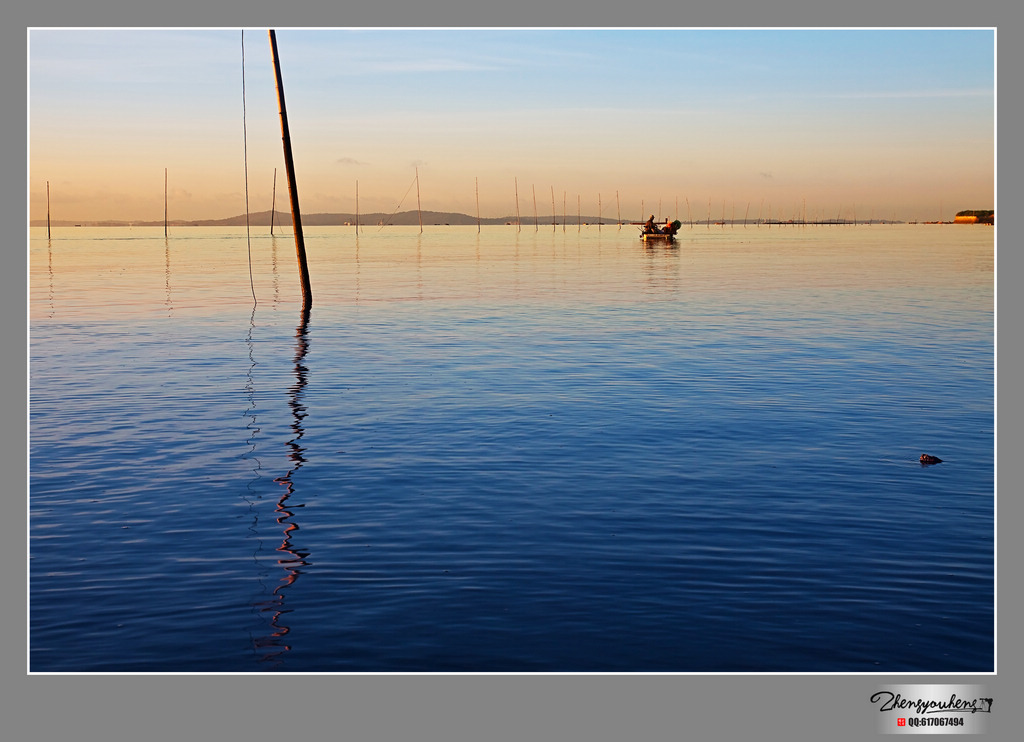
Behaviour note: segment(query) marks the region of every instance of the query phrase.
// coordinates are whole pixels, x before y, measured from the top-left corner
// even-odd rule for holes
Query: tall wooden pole
[[[312,295],[303,237],[300,212],[286,109],[284,90],[278,55],[275,31],[271,28],[268,32],[273,59],[281,125],[283,146],[296,248],[303,298],[303,310],[307,311],[312,305]]]
[[[51,235],[50,226],[50,194],[49,183],[47,180],[47,235],[49,240]]]
[[[167,235],[167,221],[168,217],[167,198],[167,168],[165,168],[165,193],[164,204],[165,208],[164,211],[164,230],[165,238]]]

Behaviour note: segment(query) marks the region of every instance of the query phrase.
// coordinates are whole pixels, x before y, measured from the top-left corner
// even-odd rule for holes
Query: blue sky
[[[513,214],[517,182],[522,213],[532,214],[532,190],[541,213],[551,213],[551,192],[590,213],[614,214],[616,194],[624,217],[637,218],[660,200],[664,216],[686,201],[719,212],[771,203],[776,215],[815,213],[919,219],[950,218],[956,209],[994,207],[995,130],[995,35],[993,30],[426,30],[284,30],[277,33],[303,212],[354,211],[357,181],[362,213],[397,209],[419,170],[423,209],[474,213],[477,183],[484,217]],[[36,29],[29,31],[29,182],[32,218],[44,217],[47,180],[55,212],[73,219],[162,219],[164,167],[169,171],[171,218],[216,218],[243,213],[247,161],[250,210],[269,209],[275,167],[283,189],[283,158],[267,30],[245,29],[245,99],[243,132],[242,30],[132,30]]]

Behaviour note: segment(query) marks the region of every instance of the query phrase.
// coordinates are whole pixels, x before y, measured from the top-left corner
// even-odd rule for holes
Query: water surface
[[[676,246],[645,247],[632,226],[530,227],[324,228],[306,229],[315,305],[303,317],[292,236],[224,229],[70,228],[32,231],[30,290],[30,670],[37,672],[986,672],[994,670],[993,231],[985,226],[684,227]],[[926,451],[945,460],[927,468],[916,460]]]

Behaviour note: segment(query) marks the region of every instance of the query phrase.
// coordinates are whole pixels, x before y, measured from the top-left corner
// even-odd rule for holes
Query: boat
[[[681,222],[678,219],[661,228],[654,226],[651,220],[641,228],[641,237],[643,241],[662,242],[673,242],[676,234],[681,226]]]

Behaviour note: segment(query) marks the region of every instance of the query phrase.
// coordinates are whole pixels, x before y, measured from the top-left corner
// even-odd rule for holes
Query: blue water
[[[237,230],[66,229],[32,234],[30,358],[30,668],[31,672],[984,672],[994,671],[994,409],[993,234],[991,228],[936,225],[687,229],[675,247],[644,247],[633,227],[564,228],[416,228],[306,230],[315,303],[307,319],[301,314],[293,242]],[[938,455],[944,463],[924,467],[920,453]]]

